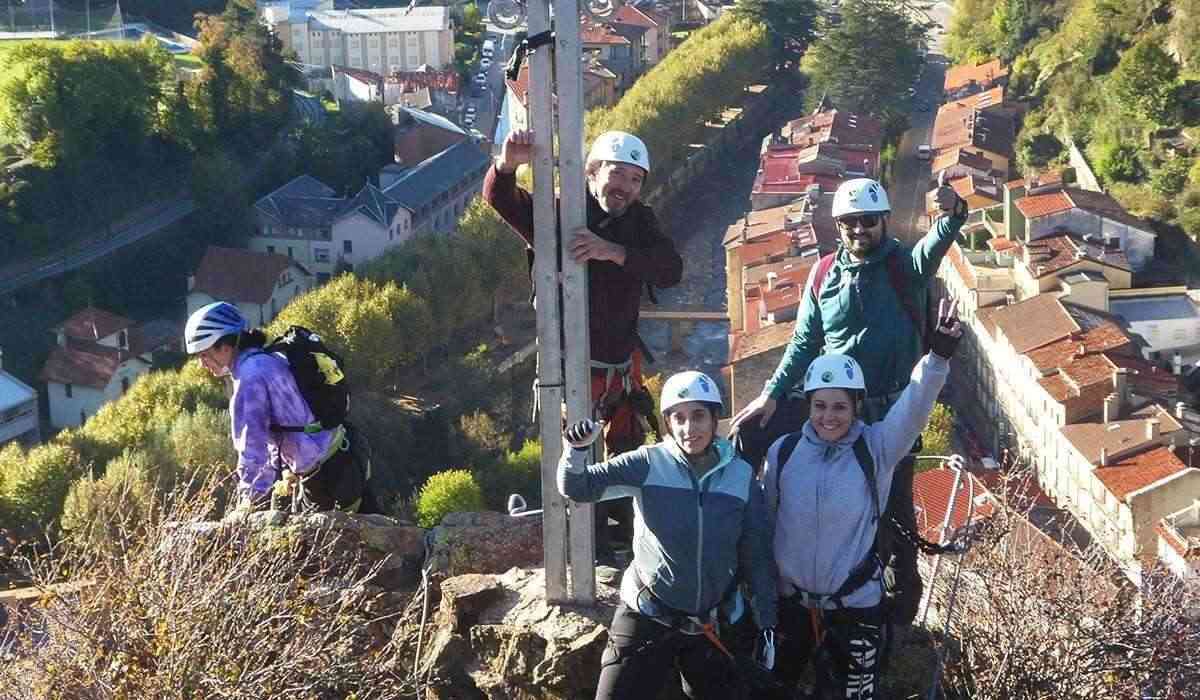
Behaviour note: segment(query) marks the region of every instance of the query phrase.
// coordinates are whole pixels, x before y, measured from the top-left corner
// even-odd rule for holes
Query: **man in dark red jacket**
[[[577,262],[588,263],[589,329],[594,413],[606,421],[605,445],[608,458],[642,445],[650,427],[635,408],[634,401],[645,401],[637,327],[642,291],[647,284],[666,289],[680,283],[683,263],[671,240],[662,233],[652,209],[637,200],[650,167],[645,143],[631,134],[614,131],[600,135],[589,152],[586,165],[587,201],[586,226],[568,234],[570,250]],[[482,196],[532,249],[534,238],[532,197],[516,184],[516,168],[531,161],[533,139],[530,131],[515,130],[505,139],[500,156],[485,178]],[[654,419],[653,408],[645,413]]]

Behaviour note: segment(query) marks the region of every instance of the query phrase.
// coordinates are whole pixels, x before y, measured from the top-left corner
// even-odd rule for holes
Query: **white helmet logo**
[[[613,136],[610,141],[610,149],[614,155],[619,154],[622,144],[622,140],[620,136]]]
[[[824,371],[821,376],[821,381],[828,383],[833,380],[833,373],[829,371]]]
[[[630,151],[630,157],[635,161],[641,161],[641,154],[639,150],[635,149]]]

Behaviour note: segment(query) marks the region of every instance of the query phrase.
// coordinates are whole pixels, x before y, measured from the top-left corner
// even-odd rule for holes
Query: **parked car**
[[[932,156],[932,150],[930,145],[926,144],[917,145],[916,154],[919,160],[930,160]]]
[[[480,61],[480,69],[483,71],[487,71],[490,67],[492,63],[491,57],[484,56]]]
[[[477,110],[476,106],[472,104],[466,106],[465,113],[468,115],[474,116],[476,114]]]
[[[464,126],[470,127],[474,124],[475,120],[475,115],[472,113],[467,113],[463,118],[462,122]]]

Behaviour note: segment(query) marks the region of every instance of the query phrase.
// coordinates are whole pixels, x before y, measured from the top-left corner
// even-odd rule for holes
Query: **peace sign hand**
[[[939,301],[937,324],[934,330],[930,342],[930,351],[945,359],[951,359],[961,339],[963,332],[963,327],[958,317],[955,300],[948,298],[944,298]]]

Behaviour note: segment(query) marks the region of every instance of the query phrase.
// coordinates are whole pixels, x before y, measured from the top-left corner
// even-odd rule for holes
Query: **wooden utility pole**
[[[593,603],[595,598],[593,505],[571,503],[569,528],[566,503],[557,490],[556,471],[562,452],[562,407],[565,399],[567,423],[591,417],[591,402],[587,298],[587,267],[575,262],[568,249],[571,235],[586,224],[586,193],[584,181],[582,75],[578,0],[555,0],[555,41],[530,54],[530,124],[535,136],[533,152],[534,187],[535,279],[539,355],[538,370],[542,456],[541,463],[546,594],[551,602]],[[550,30],[549,0],[529,0],[527,7],[528,36],[532,38]],[[555,198],[555,162],[562,194]],[[572,459],[583,461],[583,455],[572,455]],[[570,564],[569,589],[567,570]]]

